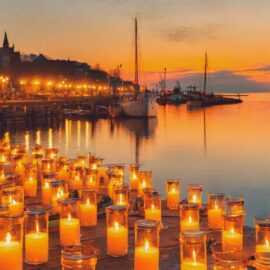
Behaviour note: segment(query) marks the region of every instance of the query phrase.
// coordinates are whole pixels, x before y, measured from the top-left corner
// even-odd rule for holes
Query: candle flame
[[[266,246],[269,247],[270,245],[269,246],[269,241],[266,237],[265,242]]]
[[[122,206],[123,202],[123,196],[120,192],[119,197],[119,204],[121,204]]]
[[[142,187],[146,187],[146,182],[147,181],[143,180],[142,185]]]
[[[144,249],[147,251],[149,248],[150,247],[149,242],[147,239],[145,242]]]
[[[93,171],[94,170],[97,170],[97,164],[95,162],[92,166]]]
[[[68,213],[68,221],[71,221],[71,215],[72,214]]]
[[[196,264],[197,263],[196,252],[193,248],[192,253],[193,263]]]
[[[29,182],[33,181],[33,177],[31,175],[28,180],[29,180]]]
[[[192,196],[192,200],[193,202],[197,202],[197,198],[196,194],[193,194]]]
[[[117,222],[114,223],[115,230],[119,230],[119,223]]]
[[[6,236],[6,243],[9,244],[10,244],[11,240],[11,234],[8,232]]]
[[[89,181],[92,185],[93,181],[93,177],[91,175],[89,178]]]
[[[87,207],[88,206],[90,205],[90,201],[89,198],[87,198],[86,203]]]
[[[233,226],[230,230],[230,231],[233,235],[235,232],[235,230]]]
[[[155,209],[155,205],[153,204],[151,204],[151,209],[154,210]]]
[[[188,219],[188,223],[192,223],[193,221],[192,216],[189,216]]]
[[[40,232],[39,225],[38,221],[36,221],[36,233],[39,234]]]
[[[214,210],[215,208],[216,210],[220,208],[219,207],[216,201],[215,202]]]
[[[176,191],[175,187],[172,187],[172,188],[171,192],[174,193],[176,193]]]
[[[136,180],[137,178],[137,174],[135,173],[134,172],[132,176],[133,180]]]
[[[50,187],[48,182],[46,181],[44,186],[46,187],[44,188],[49,188]]]

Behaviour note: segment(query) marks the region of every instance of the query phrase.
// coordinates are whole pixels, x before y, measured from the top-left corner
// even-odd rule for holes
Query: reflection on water
[[[190,183],[202,183],[204,187],[204,200],[207,192],[224,192],[231,196],[242,195],[246,197],[247,219],[250,225],[254,216],[266,213],[270,207],[269,203],[270,181],[269,159],[270,147],[269,139],[270,131],[270,94],[252,94],[241,104],[218,106],[205,109],[188,109],[185,105],[160,107],[158,119],[143,120],[139,119],[86,121],[65,120],[63,124],[55,128],[41,127],[26,134],[22,131],[10,131],[12,143],[26,143],[31,148],[36,141],[50,147],[58,147],[63,155],[73,157],[78,154],[86,154],[90,152],[106,158],[106,163],[141,163],[143,169],[153,170],[154,184],[160,191],[163,196],[165,195],[165,178],[170,177],[181,177],[182,196],[186,195],[185,184]]]

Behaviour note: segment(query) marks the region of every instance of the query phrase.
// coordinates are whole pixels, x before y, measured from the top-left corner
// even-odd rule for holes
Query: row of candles
[[[137,191],[139,197],[143,198],[144,206],[144,220],[138,220],[135,224],[135,247],[134,270],[142,269],[155,270],[159,269],[159,234],[162,227],[162,216],[161,197],[152,186],[152,173],[148,171],[140,171],[136,165],[130,165],[130,186],[124,183],[124,165],[104,166],[103,160],[92,155],[87,158],[79,155],[75,161],[60,157],[58,149],[45,149],[40,146],[36,146],[30,159],[23,146],[12,147],[3,143],[0,149],[0,197],[1,201],[0,232],[0,264],[2,270],[16,270],[22,269],[23,253],[23,237],[24,235],[25,262],[29,264],[42,264],[48,261],[49,240],[48,215],[60,214],[59,225],[60,243],[63,248],[62,265],[74,265],[86,262],[82,258],[89,260],[89,264],[94,269],[96,262],[96,249],[92,249],[89,255],[89,247],[81,245],[80,232],[81,227],[97,226],[97,195],[104,188],[113,200],[113,205],[106,208],[107,224],[107,252],[110,256],[117,257],[126,256],[128,252],[128,214],[130,210],[129,195],[130,190]],[[180,182],[176,180],[166,180],[167,194],[167,207],[173,211],[180,209],[180,246],[181,270],[207,269],[206,233],[200,230],[200,210],[202,206],[202,185],[187,185],[188,197],[186,203],[180,203]],[[223,252],[241,252],[243,247],[244,205],[244,199],[226,199],[226,211],[224,211],[225,195],[221,193],[208,194],[208,202],[207,209],[209,230],[221,230]],[[256,219],[256,245],[257,269],[270,269],[270,264],[266,258],[270,253],[270,219]],[[227,269],[247,269],[240,261],[227,262],[217,260],[214,270]],[[28,209],[24,212],[24,197],[34,197],[38,195],[39,185],[41,196],[41,206]],[[74,190],[78,191],[79,199],[69,198],[69,193]],[[86,249],[89,256],[85,256]],[[77,256],[71,256],[75,252]]]

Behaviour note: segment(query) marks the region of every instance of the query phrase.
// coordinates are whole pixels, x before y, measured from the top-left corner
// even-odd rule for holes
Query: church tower
[[[7,32],[5,32],[3,44],[3,48],[9,48],[9,43],[7,35]]]

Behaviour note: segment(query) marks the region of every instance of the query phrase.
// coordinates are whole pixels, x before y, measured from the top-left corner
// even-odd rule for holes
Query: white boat
[[[132,117],[146,117],[144,118],[151,117],[156,117],[157,113],[158,105],[155,98],[148,94],[140,94],[133,100],[124,101],[121,103],[122,111],[125,116]]]
[[[142,117],[140,118],[156,117],[157,115],[157,111],[158,105],[155,98],[151,95],[149,91],[140,92],[139,87],[138,54],[138,43],[137,24],[137,20],[135,17],[135,84],[137,87],[135,94],[131,99],[121,101],[120,105],[122,113],[126,116],[129,117]]]

